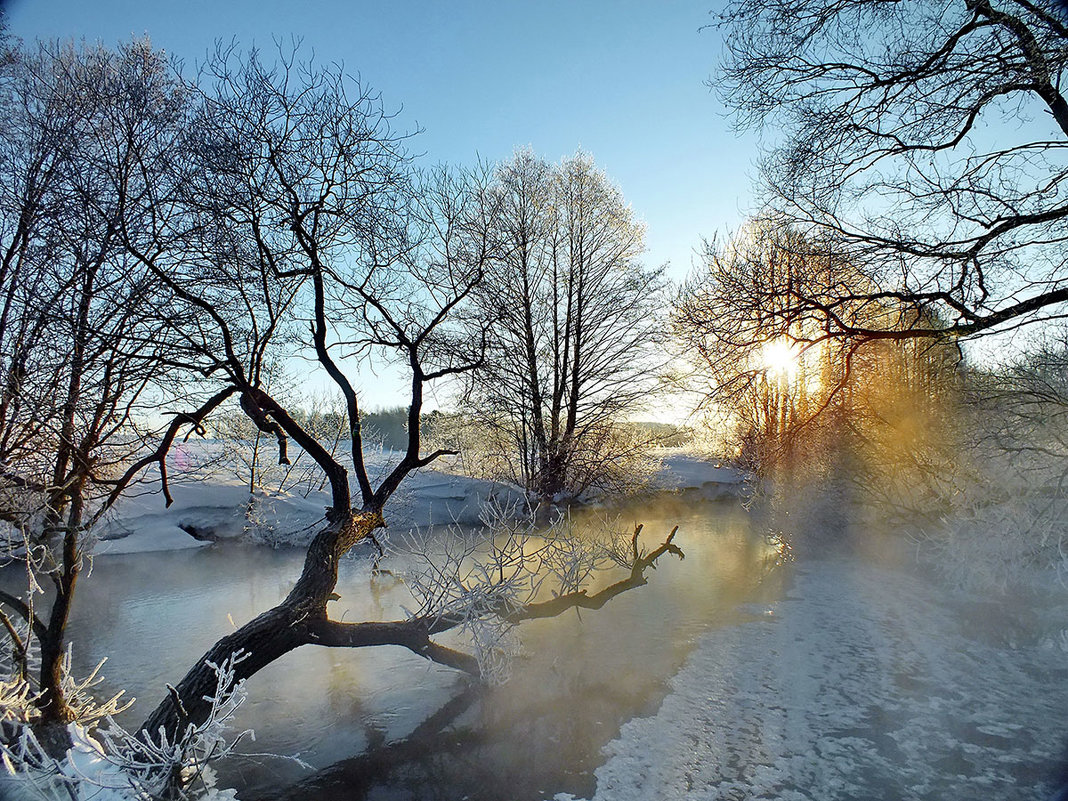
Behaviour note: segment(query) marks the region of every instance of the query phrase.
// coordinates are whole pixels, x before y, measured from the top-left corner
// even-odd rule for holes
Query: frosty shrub
[[[972,588],[1006,590],[1011,586],[1025,581],[1037,570],[1055,569],[1063,582],[1068,580],[1068,529],[1065,524],[1068,502],[1062,499],[1044,499],[1040,502],[1023,496],[993,500],[973,488],[937,526],[921,531],[921,541],[947,576],[958,585]]]
[[[630,538],[598,526],[597,530],[576,525],[569,516],[560,517],[549,526],[539,526],[527,509],[490,504],[484,513],[481,527],[474,530],[452,525],[447,531],[415,530],[390,542],[386,555],[403,566],[395,572],[412,595],[416,606],[404,610],[410,619],[434,620],[459,629],[472,648],[483,680],[497,685],[509,678],[511,661],[521,649],[514,632],[520,612],[545,596],[557,597],[585,590],[599,570],[616,564],[630,569]]]
[[[246,657],[236,653],[220,665],[213,665],[217,679],[215,692],[206,699],[210,704],[210,713],[202,723],[188,723],[180,737],[169,739],[164,731],[158,738],[132,734],[115,721],[114,716],[129,706],[121,701],[122,691],[103,704],[97,704],[88,691],[99,683],[99,666],[81,683],[69,678],[68,694],[79,719],[67,726],[72,744],[64,758],[56,758],[42,745],[30,722],[34,708],[29,682],[12,677],[0,682],[0,725],[4,726],[0,743],[0,760],[9,777],[9,786],[15,786],[28,798],[54,799],[67,797],[74,801],[137,801],[209,799],[216,801],[236,798],[233,790],[217,790],[209,764],[232,753],[239,742],[252,733],[246,730],[233,738],[226,733],[227,725],[246,697],[243,682],[235,680],[234,668]]]

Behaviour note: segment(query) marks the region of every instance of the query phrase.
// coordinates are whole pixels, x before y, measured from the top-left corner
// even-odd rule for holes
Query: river
[[[676,524],[685,560],[666,555],[645,586],[616,598],[603,608],[522,625],[522,651],[505,686],[474,688],[467,678],[396,647],[350,650],[305,647],[286,656],[248,681],[248,698],[234,721],[235,730],[253,729],[257,738],[242,745],[243,752],[297,756],[315,770],[272,756],[238,756],[219,766],[220,785],[237,787],[242,801],[272,798],[550,798],[558,792],[591,795],[602,748],[629,718],[656,710],[670,676],[679,669],[697,637],[710,628],[745,620],[740,604],[774,602],[788,579],[776,544],[751,530],[746,513],[733,503],[694,501],[679,497],[651,505],[646,501],[615,511],[622,530],[644,522],[647,543],[654,545]],[[194,660],[219,637],[283,598],[301,569],[303,551],[221,543],[205,549],[99,557],[81,584],[70,631],[76,673],[84,673],[106,657],[100,694],[123,688],[138,699],[120,720],[134,727]],[[374,576],[368,548],[343,561],[332,615],[347,621],[399,618],[411,599],[400,585]]]

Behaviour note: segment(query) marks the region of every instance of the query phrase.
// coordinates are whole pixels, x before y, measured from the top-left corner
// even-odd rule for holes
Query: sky
[[[484,0],[366,2],[333,0],[294,2],[231,0],[163,2],[156,0],[0,0],[7,11],[11,34],[23,38],[79,38],[111,45],[143,34],[191,68],[220,40],[271,49],[275,38],[299,37],[321,63],[337,62],[381,94],[387,108],[400,109],[399,126],[422,129],[412,149],[425,155],[425,163],[471,164],[478,158],[495,162],[526,146],[552,162],[583,148],[621,188],[626,199],[647,226],[647,261],[651,266],[670,262],[669,274],[678,281],[691,270],[693,252],[703,238],[737,227],[750,207],[750,180],[755,153],[754,138],[736,136],[714,92],[707,85],[719,56],[720,33],[708,26],[716,0],[547,0],[526,3]]]
[[[756,138],[735,135],[722,104],[707,84],[719,59],[720,33],[709,26],[717,0],[544,0],[526,3],[486,0],[419,1],[315,0],[292,2],[233,0],[165,2],[153,0],[0,0],[7,13],[10,33],[25,40],[61,38],[113,44],[147,35],[154,45],[183,60],[189,73],[219,41],[272,50],[276,40],[302,39],[302,51],[324,64],[337,63],[381,94],[386,108],[399,112],[398,129],[422,129],[411,145],[427,164],[465,165],[508,158],[516,148],[527,147],[552,162],[583,148],[618,185],[637,216],[647,224],[645,261],[651,266],[668,265],[668,276],[681,282],[691,270],[702,239],[737,228],[751,207],[750,176],[755,172]],[[361,383],[367,408],[394,405],[404,396],[400,376],[388,368]],[[671,409],[654,411],[654,417],[674,416]]]

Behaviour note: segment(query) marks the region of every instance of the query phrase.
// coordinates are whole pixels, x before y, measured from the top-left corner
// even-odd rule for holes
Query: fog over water
[[[492,798],[505,788],[517,798],[540,798],[543,790],[592,793],[592,770],[601,762],[600,749],[631,715],[654,712],[668,678],[680,667],[696,638],[709,627],[744,620],[737,605],[776,600],[786,579],[775,546],[750,530],[746,514],[733,502],[692,502],[679,498],[653,510],[647,502],[617,512],[619,528],[630,530],[635,522],[645,523],[645,543],[656,544],[677,523],[685,561],[665,555],[645,586],[615,598],[604,609],[526,623],[519,629],[524,650],[505,687],[478,690],[453,723],[461,735],[426,739],[428,751],[385,770],[386,753],[367,784],[387,787],[427,781],[451,799],[475,789]],[[99,558],[83,583],[71,631],[77,674],[106,657],[104,691],[123,688],[139,699],[122,721],[135,726],[158,700],[165,683],[176,684],[194,657],[224,634],[285,596],[299,572],[304,552],[235,544],[190,551],[135,554]],[[289,654],[248,681],[249,697],[234,726],[256,730],[256,742],[245,745],[245,751],[296,755],[320,769],[405,737],[470,684],[463,676],[395,647],[351,650],[304,648]],[[370,549],[359,549],[343,562],[332,616],[347,621],[400,618],[413,601],[389,576],[373,578]],[[281,781],[307,781],[309,771],[279,759],[237,759],[220,768],[222,783],[232,782],[244,800],[267,796]],[[334,789],[344,798],[369,770],[366,761],[334,770]],[[329,781],[317,784],[307,797],[331,797]],[[606,582],[624,577],[619,569],[603,577]],[[447,753],[451,767],[437,765]]]
[[[1068,675],[1055,624],[1068,602],[1064,590],[1002,597],[954,589],[918,561],[907,540],[873,533],[830,542],[818,516],[797,510],[786,523],[796,526],[794,549],[768,531],[780,529],[732,501],[709,502],[685,493],[617,508],[615,525],[624,531],[643,521],[648,544],[655,544],[677,523],[684,561],[665,555],[645,586],[615,598],[602,609],[527,623],[519,628],[523,650],[506,685],[486,688],[400,648],[298,649],[253,677],[234,729],[255,729],[243,752],[297,756],[312,767],[268,756],[242,756],[219,765],[220,785],[237,787],[242,801],[277,799],[567,798],[734,798],[744,786],[753,798],[941,798],[953,788],[995,788],[1003,798],[1039,797],[1054,785],[1066,730],[1058,710],[1068,709]],[[204,549],[101,557],[83,582],[71,631],[77,676],[107,656],[101,693],[124,688],[139,700],[121,721],[135,727],[198,654],[227,632],[285,596],[300,570],[304,552],[228,543]],[[344,560],[332,615],[345,621],[398,619],[412,600],[390,576],[373,576],[369,548]]]

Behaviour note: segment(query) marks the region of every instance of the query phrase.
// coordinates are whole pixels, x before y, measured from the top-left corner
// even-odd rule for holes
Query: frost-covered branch
[[[398,574],[418,604],[406,621],[389,624],[410,640],[403,644],[433,660],[465,669],[473,660],[485,681],[498,684],[507,678],[510,662],[520,649],[512,631],[523,621],[557,616],[573,608],[599,609],[615,596],[646,583],[645,573],[667,552],[682,558],[684,553],[673,542],[677,526],[659,546],[648,552],[639,546],[640,524],[631,535],[577,528],[570,518],[562,518],[547,529],[539,529],[531,518],[517,518],[497,509],[490,525],[478,532],[450,530],[445,538],[411,533],[390,550],[410,565]],[[444,652],[430,637],[455,629],[459,630],[470,644],[474,656],[462,660],[450,649]],[[590,592],[597,576],[615,565],[631,571],[627,578]]]
[[[230,737],[225,729],[246,697],[243,682],[236,680],[235,667],[246,655],[236,654],[214,668],[217,680],[215,690],[204,699],[211,705],[206,719],[199,723],[190,722],[178,737],[171,739],[162,731],[158,740],[134,735],[116,723],[113,717],[127,707],[120,704],[121,692],[102,704],[97,704],[88,691],[98,683],[99,666],[82,682],[72,682],[67,695],[79,718],[67,727],[72,745],[63,756],[57,756],[42,744],[29,720],[35,711],[29,683],[23,680],[0,681],[0,763],[22,789],[46,799],[69,797],[73,801],[97,798],[138,801],[163,798],[178,799],[233,799],[233,791],[216,791],[209,764],[229,754],[250,731]],[[102,720],[107,723],[90,737],[89,726]]]
[[[508,617],[508,621],[517,623],[526,620],[556,616],[572,608],[599,609],[616,596],[626,591],[646,584],[645,571],[650,568],[654,568],[658,559],[666,553],[671,553],[680,559],[684,559],[684,552],[672,542],[678,530],[678,526],[674,527],[663,543],[647,554],[638,548],[638,539],[643,526],[639,524],[635,528],[631,541],[632,559],[621,564],[631,570],[631,575],[627,578],[614,583],[591,595],[584,587],[568,593],[559,595],[548,601],[530,604],[518,610]],[[618,552],[614,552],[612,555],[619,564]]]

